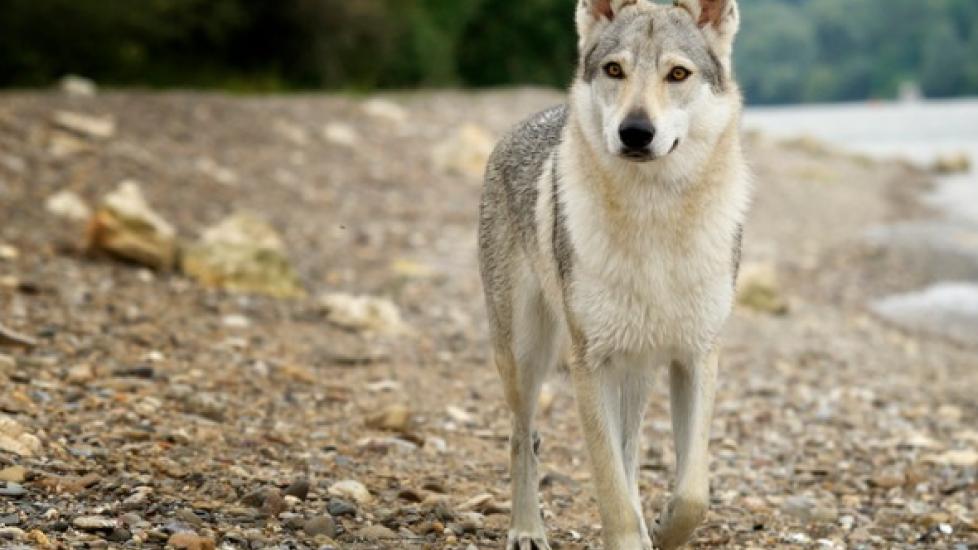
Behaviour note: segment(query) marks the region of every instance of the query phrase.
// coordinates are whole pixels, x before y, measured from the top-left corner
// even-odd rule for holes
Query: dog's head
[[[739,101],[739,93],[731,80],[731,56],[734,38],[739,26],[738,0],[677,0],[670,6],[656,4],[648,0],[578,0],[576,19],[579,34],[580,66],[577,81],[572,91],[572,100],[585,134],[594,147],[602,147],[613,157],[633,162],[644,162],[663,158],[683,149],[687,142],[706,141],[727,127]]]

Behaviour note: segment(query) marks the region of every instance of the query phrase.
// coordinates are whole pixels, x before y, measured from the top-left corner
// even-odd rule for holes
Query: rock
[[[69,368],[65,380],[71,384],[84,385],[95,379],[95,372],[91,365],[87,364],[80,364]]]
[[[302,478],[295,481],[285,489],[284,494],[288,496],[293,496],[301,500],[306,500],[310,489],[310,480]]]
[[[114,119],[109,116],[102,117],[94,116],[68,111],[56,111],[53,119],[56,126],[73,133],[84,137],[102,140],[111,138],[115,135],[116,127]]]
[[[316,516],[305,521],[302,527],[307,536],[312,537],[323,535],[332,538],[336,536],[337,527],[334,519],[329,516]]]
[[[387,334],[399,334],[405,331],[398,307],[391,301],[380,298],[368,296],[357,296],[340,293],[331,293],[320,297],[319,302],[328,320],[334,324],[346,329]]]
[[[341,498],[350,499],[359,504],[365,504],[372,501],[372,496],[365,486],[360,482],[353,480],[342,480],[331,485],[328,490],[329,495]]]
[[[26,495],[27,493],[26,489],[18,483],[10,481],[0,483],[0,496],[5,497],[20,497]]]
[[[87,98],[96,97],[98,90],[96,83],[91,79],[81,76],[69,74],[60,79],[58,86],[62,93],[72,97]]]
[[[29,433],[13,419],[0,414],[0,451],[10,452],[25,457],[31,457],[41,450],[41,443],[39,439],[33,435]]]
[[[15,541],[23,540],[26,534],[22,529],[15,527],[0,527],[0,540]]]
[[[938,465],[965,468],[978,466],[978,453],[973,449],[962,449],[960,450],[950,450],[940,454],[933,454],[923,457],[924,462]]]
[[[228,186],[233,186],[237,184],[239,180],[237,174],[231,169],[221,165],[209,157],[201,157],[196,160],[195,167],[199,172],[208,178],[220,184]]]
[[[0,470],[0,481],[19,483],[23,483],[26,477],[27,470],[24,466],[18,465],[14,465]]]
[[[940,155],[934,162],[932,166],[932,171],[940,175],[946,175],[958,173],[965,173],[971,171],[971,158],[965,151]]]
[[[783,294],[783,290],[778,280],[777,272],[773,263],[756,263],[752,264],[746,264],[742,267],[738,281],[737,301],[740,305],[758,312],[776,315],[783,315],[788,313],[789,305]]]
[[[48,152],[53,158],[60,159],[91,151],[93,147],[87,142],[68,133],[59,131],[55,131],[48,136],[47,145]]]
[[[337,498],[331,498],[327,505],[327,510],[331,516],[339,517],[342,516],[356,516],[357,509],[355,505],[345,500]]]
[[[360,529],[356,533],[357,538],[372,542],[387,540],[391,540],[399,538],[397,534],[390,529],[382,525],[372,525]]]
[[[18,259],[20,257],[20,253],[18,249],[11,245],[0,243],[0,261],[10,261]]]
[[[372,429],[389,431],[401,433],[406,433],[411,430],[414,416],[408,407],[401,405],[392,405],[387,407],[378,413],[368,418],[366,422],[367,427]]]
[[[446,407],[446,411],[450,418],[456,422],[465,426],[470,426],[475,425],[476,421],[475,416],[464,409],[457,406],[450,405]]]
[[[15,526],[21,524],[21,520],[19,514],[15,513],[11,513],[13,514],[0,515],[0,526]]]
[[[371,117],[389,122],[398,125],[406,123],[408,118],[408,112],[402,107],[388,100],[378,98],[374,98],[369,100],[362,105],[362,109],[364,113]]]
[[[89,220],[91,217],[91,210],[85,201],[77,194],[69,190],[62,190],[48,197],[45,201],[45,209],[50,213],[56,216],[72,221],[80,222]]]
[[[106,196],[89,224],[88,239],[88,250],[105,252],[115,257],[157,269],[170,269],[174,266],[177,253],[176,232],[170,224],[150,208],[137,182],[128,179],[121,183],[116,190]]]
[[[432,149],[431,157],[432,163],[436,170],[451,174],[469,177],[474,179],[481,178],[484,173],[487,161],[493,150],[495,141],[492,135],[486,130],[479,126],[470,123],[462,126],[450,137]]]
[[[12,330],[0,324],[0,347],[14,347],[28,349],[35,347],[37,343],[34,339],[28,336]],[[0,436],[2,436],[2,424],[0,424]]]
[[[179,532],[171,535],[167,541],[167,545],[177,549],[186,550],[214,550],[216,546],[214,540],[207,537],[203,537],[191,532]]]
[[[183,508],[177,511],[174,515],[175,518],[197,528],[202,527],[204,523],[202,519],[190,509]]]
[[[807,523],[834,523],[838,515],[837,509],[833,506],[822,504],[811,498],[806,496],[792,496],[784,500],[782,507],[782,511],[787,514],[800,520]]]
[[[271,226],[250,214],[238,213],[205,230],[200,240],[185,250],[181,264],[182,271],[207,286],[226,289],[235,292],[263,294],[281,298],[302,296],[304,293],[288,259],[283,241]]]
[[[354,128],[347,124],[334,122],[326,125],[323,129],[323,138],[327,141],[333,144],[345,147],[352,148],[356,147],[360,142],[360,137]]]
[[[72,526],[83,531],[105,531],[110,532],[119,526],[117,520],[101,516],[80,516],[73,519]]]
[[[874,486],[883,489],[889,489],[903,485],[906,481],[906,476],[903,471],[889,470],[880,473],[874,476],[870,479],[870,483]]]
[[[41,531],[36,528],[28,533],[27,537],[29,541],[36,543],[38,547],[42,548],[46,548],[51,546],[51,542],[49,538]]]
[[[281,513],[289,509],[279,490],[270,490],[265,493],[265,497],[259,509],[260,514],[267,517],[276,517]]]
[[[116,527],[106,536],[107,540],[120,543],[129,541],[132,537],[131,532],[125,528],[121,527]]]

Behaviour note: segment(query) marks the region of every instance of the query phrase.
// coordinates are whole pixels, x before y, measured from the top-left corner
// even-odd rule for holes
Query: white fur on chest
[[[733,303],[733,246],[747,201],[747,184],[742,170],[735,169],[724,175],[730,179],[702,196],[702,201],[682,201],[678,192],[660,188],[624,185],[616,189],[612,200],[595,191],[595,184],[579,167],[564,174],[581,174],[580,178],[566,177],[562,192],[566,221],[575,254],[570,284],[570,310],[588,339],[589,347],[600,353],[665,353],[679,358],[710,352],[729,314]]]

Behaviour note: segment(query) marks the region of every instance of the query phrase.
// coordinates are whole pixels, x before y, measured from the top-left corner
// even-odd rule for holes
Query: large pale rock
[[[432,162],[436,169],[443,172],[475,178],[479,178],[483,175],[487,161],[492,152],[494,145],[494,139],[488,131],[474,124],[464,124],[455,133],[432,150]]]
[[[936,174],[944,175],[969,172],[971,169],[971,157],[965,152],[956,152],[958,153],[945,154],[938,157],[933,164],[932,169]]]
[[[354,480],[342,480],[335,483],[328,488],[328,494],[337,497],[352,500],[360,504],[365,504],[371,502],[373,498],[368,489],[361,482]]]
[[[392,302],[386,299],[369,296],[358,296],[341,293],[331,293],[319,297],[320,305],[329,321],[341,327],[352,330],[388,334],[398,334],[405,331],[405,326],[402,321],[398,307]]]
[[[408,118],[408,113],[403,107],[385,99],[375,98],[365,102],[362,106],[364,113],[373,118],[386,121],[397,125],[404,124]]]
[[[11,418],[4,416],[0,416],[0,451],[10,452],[25,457],[33,457],[41,450],[41,441],[35,436],[27,432],[21,425]]]
[[[738,282],[737,302],[742,306],[758,312],[776,315],[783,315],[788,313],[789,305],[779,281],[775,265],[767,263],[758,263],[754,264],[746,264],[742,267]]]
[[[105,252],[119,258],[157,269],[169,269],[174,266],[177,252],[176,231],[168,222],[150,208],[136,182],[128,180],[121,183],[115,191],[106,196],[89,224],[88,241],[88,250]]]
[[[205,230],[199,242],[187,248],[182,257],[182,271],[206,285],[235,292],[263,294],[278,297],[296,297],[304,294],[288,258],[283,241],[269,224],[249,214],[238,213]]]

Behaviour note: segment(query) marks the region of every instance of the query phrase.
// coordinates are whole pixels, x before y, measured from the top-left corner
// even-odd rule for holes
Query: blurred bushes
[[[572,0],[2,0],[0,7],[0,86],[46,86],[65,73],[85,74],[105,84],[180,87],[217,87],[249,90],[402,88],[420,86],[485,86],[519,84],[565,86],[570,79],[575,53]],[[743,0],[744,27],[737,53],[737,70],[749,99],[754,102],[824,101],[892,97],[904,81],[919,82],[926,95],[943,96],[978,93],[978,0]]]

